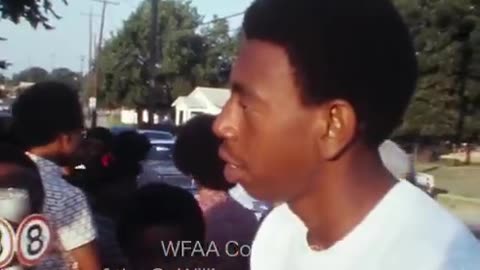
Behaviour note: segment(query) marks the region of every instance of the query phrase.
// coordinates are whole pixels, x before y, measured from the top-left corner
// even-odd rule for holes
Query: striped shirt
[[[55,235],[54,245],[52,249],[52,253],[47,256],[36,269],[41,270],[61,270],[78,269],[78,265],[69,254],[69,251],[73,250],[91,242],[95,239],[96,235],[91,213],[84,193],[79,189],[66,182],[62,177],[62,168],[50,161],[45,159],[28,153],[31,158],[37,165],[41,176],[45,194],[45,198],[43,208],[43,212],[51,222]]]

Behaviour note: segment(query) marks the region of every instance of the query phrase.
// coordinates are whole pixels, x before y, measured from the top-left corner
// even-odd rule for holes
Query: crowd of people
[[[109,129],[99,127],[86,130],[77,92],[64,84],[56,82],[37,83],[23,92],[13,104],[11,121],[0,145],[0,190],[23,190],[28,196],[28,213],[40,213],[48,219],[53,233],[50,251],[35,265],[35,269],[134,269],[301,270],[305,269],[366,270],[378,269],[467,270],[480,269],[480,245],[468,228],[412,184],[414,176],[413,167],[407,155],[387,138],[399,124],[414,92],[417,76],[417,63],[410,35],[395,7],[387,0],[255,0],[244,15],[242,44],[231,75],[231,96],[218,116],[201,115],[193,118],[178,130],[173,155],[175,166],[194,181],[198,189],[195,194],[181,188],[153,181],[139,187],[137,181],[151,146],[148,138],[134,131],[113,134]],[[0,217],[15,225],[21,219],[15,215],[16,207],[0,199]],[[267,208],[268,215],[256,216],[252,210],[258,202]],[[17,264],[13,258],[5,268]],[[260,200],[247,199],[251,195]]]
[[[31,212],[43,213],[50,220],[56,236],[51,253],[37,265],[37,269],[152,269],[202,265],[219,269],[248,269],[248,254],[240,255],[239,248],[251,244],[259,222],[254,212],[244,207],[229,195],[229,191],[234,185],[227,182],[223,174],[225,163],[217,154],[221,141],[213,133],[214,116],[202,115],[191,120],[179,130],[173,154],[175,164],[179,170],[196,182],[199,190],[195,196],[186,190],[153,181],[149,184],[138,188],[137,178],[142,173],[142,164],[151,148],[148,138],[134,131],[125,131],[115,135],[108,129],[101,127],[84,130],[82,110],[76,91],[63,83],[43,82],[32,86],[18,97],[12,108],[12,121],[4,138],[2,156],[6,159],[1,163],[9,163],[7,157],[26,160],[21,166],[34,169],[38,178],[28,185],[34,207]],[[188,242],[192,250],[181,256],[171,252],[169,246]],[[14,188],[29,179],[11,185],[12,178],[6,184]]]

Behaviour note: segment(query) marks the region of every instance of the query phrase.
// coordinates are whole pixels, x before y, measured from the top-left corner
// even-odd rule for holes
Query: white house
[[[186,122],[190,119],[196,115],[201,114],[209,114],[216,115],[220,113],[222,108],[229,98],[231,93],[229,89],[217,88],[197,87],[187,96],[181,96],[176,99],[172,105],[175,109],[175,124],[180,125]]]

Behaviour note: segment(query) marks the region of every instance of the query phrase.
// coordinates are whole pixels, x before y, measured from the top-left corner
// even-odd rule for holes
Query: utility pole
[[[82,55],[80,57],[80,68],[79,72],[82,77],[83,77],[84,73],[84,69],[85,57],[86,56]]]
[[[106,10],[108,5],[117,5],[120,3],[106,0],[92,0],[103,4],[102,10],[100,30],[98,43],[96,47],[96,56],[95,60],[96,64],[94,65],[95,73],[94,88],[94,92],[93,96],[89,100],[89,105],[91,109],[92,113],[92,117],[91,126],[96,128],[97,124],[97,99],[99,91],[101,85],[100,80],[101,82],[101,69],[100,65],[101,61],[101,52],[103,37],[104,26],[105,22]]]
[[[149,83],[150,89],[147,102],[148,116],[148,125],[154,125],[153,100],[153,94],[156,88],[156,78],[155,78],[157,66],[158,56],[157,40],[158,32],[158,20],[159,4],[159,0],[151,0],[151,25],[149,41],[149,49],[150,53],[149,64]]]
[[[93,36],[93,21],[94,17],[101,17],[101,15],[95,14],[94,15],[93,10],[91,7],[89,13],[83,12],[80,14],[83,16],[87,16],[89,21],[89,28],[88,47],[88,66],[87,73],[89,73],[93,66],[93,60],[94,54],[93,49],[94,51],[95,44]]]
[[[92,78],[93,60],[94,57],[95,39],[93,31],[93,21],[94,17],[101,17],[101,16],[93,13],[93,9],[91,7],[89,13],[83,12],[80,15],[88,17],[89,23],[88,22],[89,27],[88,46],[88,65],[86,75],[87,75],[86,79],[86,83],[84,86],[85,95],[83,99],[87,107],[89,106],[89,102],[90,98],[93,94],[93,88],[95,87],[94,82],[94,78]]]

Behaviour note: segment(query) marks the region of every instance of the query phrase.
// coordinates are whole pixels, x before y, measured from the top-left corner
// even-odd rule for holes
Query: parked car
[[[138,184],[140,187],[151,183],[164,183],[180,187],[194,193],[196,192],[197,188],[191,178],[184,175],[176,168],[172,159],[172,154],[171,149],[167,147],[162,143],[153,143],[150,151],[143,165],[143,171],[138,180]]]
[[[172,133],[164,131],[139,129],[141,130],[137,130],[140,134],[144,134],[149,139],[152,144],[157,144],[174,143],[175,139],[174,135]]]
[[[415,178],[416,184],[420,186],[426,190],[429,193],[433,192],[433,191],[435,187],[435,180],[434,176],[429,174],[418,172],[417,171]]]
[[[113,126],[115,127],[111,127],[110,130],[111,131],[113,135],[117,135],[123,132],[130,131],[136,131],[136,128],[131,126]]]

